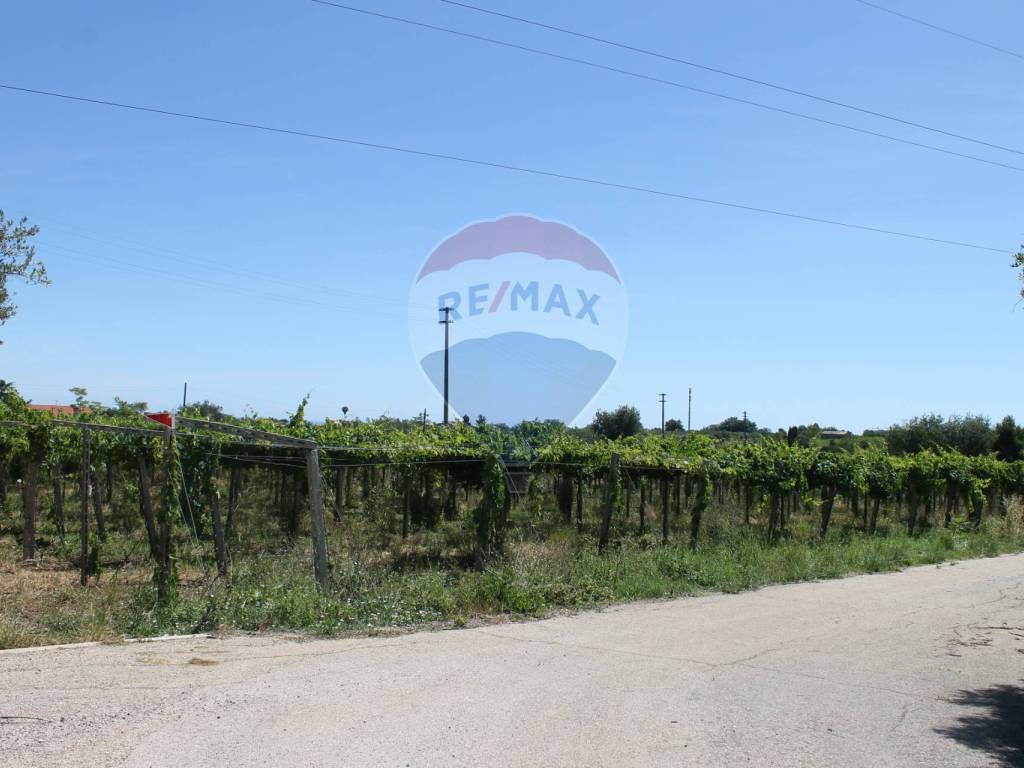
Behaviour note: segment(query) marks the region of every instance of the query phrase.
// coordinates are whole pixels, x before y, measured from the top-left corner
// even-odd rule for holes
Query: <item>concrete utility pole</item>
[[[692,386],[688,390],[688,401],[687,424],[687,432],[691,432],[691,425],[692,403]]]
[[[438,323],[444,325],[444,363],[443,386],[443,423],[448,426],[449,420],[449,327],[452,322],[451,315],[452,307],[446,306],[439,309],[439,312],[443,313],[444,317]]]
[[[186,406],[187,400],[187,382],[185,382],[184,385],[183,393],[182,410],[184,410]]]
[[[663,436],[665,433],[665,413],[666,393],[660,393],[659,395],[661,406],[661,432]]]

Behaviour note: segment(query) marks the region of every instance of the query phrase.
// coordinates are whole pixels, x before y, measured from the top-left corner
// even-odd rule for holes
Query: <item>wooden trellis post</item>
[[[171,533],[170,512],[169,508],[170,500],[177,491],[167,486],[174,480],[172,453],[174,434],[172,428],[166,428],[164,442],[164,485],[160,507],[159,530],[160,547],[157,586],[158,600],[160,605],[164,605],[169,596]]]
[[[83,445],[82,460],[82,471],[80,485],[81,512],[80,517],[80,555],[81,559],[80,582],[83,586],[87,584],[89,569],[88,563],[89,549],[89,512],[90,436],[90,430],[86,427],[82,432]]]
[[[315,445],[306,450],[308,484],[309,488],[311,523],[314,552],[314,570],[316,581],[320,587],[326,587],[328,576],[328,562],[326,540],[326,529],[324,515],[320,469],[319,464],[319,447]]]
[[[268,442],[274,445],[304,449],[306,454],[307,483],[309,492],[311,525],[314,555],[314,570],[316,581],[320,587],[325,587],[328,579],[328,558],[319,457],[320,446],[314,441],[226,424],[178,416],[177,423],[180,427],[200,429]]]
[[[600,532],[599,543],[599,552],[603,552],[606,548],[608,544],[610,536],[610,528],[612,515],[619,482],[619,454],[612,454],[609,467],[609,481],[607,497],[603,514]]]
[[[38,482],[40,463],[38,459],[32,457],[26,462],[23,479],[23,503],[24,519],[23,542],[23,556],[25,560],[32,560],[35,556],[36,521],[38,507]]]
[[[153,505],[148,464],[144,452],[140,451],[137,455],[137,460],[139,479],[139,486],[140,504],[147,533],[151,556],[158,559],[160,548],[159,539]]]
[[[670,504],[669,479],[666,475],[662,480],[661,486],[662,518],[662,541],[663,545],[667,545],[669,540],[669,516]]]
[[[407,478],[404,482],[403,505],[402,532],[402,539],[408,538],[409,532],[411,513],[412,481]]]
[[[227,576],[229,572],[228,558],[225,537],[224,527],[222,521],[219,494],[216,488],[212,488],[209,496],[210,500],[215,549],[215,555],[218,566],[218,573],[222,576]]]
[[[578,531],[582,532],[583,528],[584,484],[584,473],[580,469],[577,474],[576,483],[576,521]]]

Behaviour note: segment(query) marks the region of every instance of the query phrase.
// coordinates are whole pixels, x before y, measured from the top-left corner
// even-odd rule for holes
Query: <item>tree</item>
[[[737,417],[729,417],[718,424],[714,424],[704,429],[708,432],[752,433],[757,432],[757,427],[756,423],[750,420]]]
[[[937,450],[945,445],[944,419],[939,414],[927,414],[922,416],[913,418],[899,425],[894,425],[890,428],[886,439],[889,452],[895,455],[900,455],[919,452],[925,450]]]
[[[30,240],[38,234],[38,227],[29,225],[26,217],[17,222],[5,217],[3,210],[0,210],[0,325],[4,325],[15,313],[17,308],[11,301],[11,293],[7,283],[8,278],[12,277],[24,280],[27,284],[48,285],[50,281],[43,263],[36,260],[35,248]]]
[[[13,409],[18,410],[24,408],[26,402],[20,395],[13,382],[0,379],[0,404],[5,405]],[[1,507],[4,499],[0,496],[0,505]]]
[[[615,439],[638,434],[643,428],[638,409],[632,406],[622,405],[612,411],[597,410],[591,426],[594,432],[600,436],[610,439]]]
[[[188,407],[190,412],[197,413],[203,419],[211,421],[224,421],[225,417],[225,413],[223,407],[208,400],[191,403]],[[308,394],[306,398],[300,406],[302,410],[304,419],[304,410],[305,406],[308,402]]]
[[[98,411],[103,409],[102,404],[97,401],[88,399],[88,393],[86,388],[82,387],[72,387],[68,390],[75,397],[74,407],[77,412],[86,412],[90,410]]]
[[[993,450],[994,433],[988,418],[981,416],[968,414],[962,417],[954,416],[947,421],[949,446],[968,456],[981,456],[989,454]]]
[[[891,427],[886,439],[890,453],[900,455],[929,450],[953,449],[969,456],[979,456],[988,454],[992,450],[994,435],[988,418],[976,415],[953,416],[946,420],[938,414],[928,414],[908,420],[902,424]]]
[[[679,432],[683,431],[684,427],[683,423],[679,419],[671,418],[666,421],[665,426],[666,432]]]
[[[1012,416],[1007,416],[995,427],[995,438],[993,446],[998,459],[1005,461],[1016,461],[1024,457],[1024,427],[1018,427]]]
[[[134,402],[125,400],[116,396],[114,397],[115,405],[114,411],[124,414],[140,414],[148,410],[148,403],[144,401],[136,401]]]

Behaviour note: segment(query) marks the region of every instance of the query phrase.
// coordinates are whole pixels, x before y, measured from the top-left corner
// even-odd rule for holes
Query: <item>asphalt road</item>
[[[638,604],[540,621],[390,637],[302,641],[280,637],[238,636],[0,653],[0,764],[6,767],[139,766],[602,766],[959,766],[1024,765],[1024,556],[1018,555],[843,580],[775,587],[754,592]]]

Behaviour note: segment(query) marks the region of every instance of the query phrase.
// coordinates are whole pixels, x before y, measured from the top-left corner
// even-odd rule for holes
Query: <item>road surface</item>
[[[961,766],[1024,765],[1024,554],[819,583],[779,586],[741,594],[648,602],[547,620],[377,638],[302,640],[262,635],[0,652],[0,765],[20,768],[250,766],[742,766]]]

